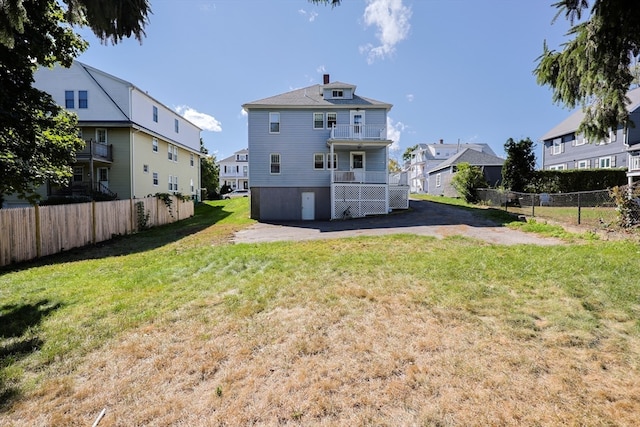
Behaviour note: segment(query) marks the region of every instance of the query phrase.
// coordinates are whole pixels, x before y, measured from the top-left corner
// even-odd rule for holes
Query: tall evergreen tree
[[[640,2],[625,0],[560,0],[553,5],[558,8],[558,15],[564,14],[572,26],[568,34],[572,39],[565,43],[561,52],[550,50],[545,43],[538,65],[534,72],[539,84],[551,86],[553,92],[552,100],[572,108],[580,106],[585,110],[585,116],[577,131],[585,134],[589,140],[595,141],[604,139],[612,128],[616,129],[619,125],[631,126],[627,106],[629,101],[626,95],[633,80],[632,64],[640,55]],[[583,21],[584,12],[589,12],[590,16]]]
[[[510,137],[504,145],[505,152],[507,153],[507,157],[503,165],[502,172],[502,185],[507,189],[518,192],[523,192],[532,181],[535,170],[535,155],[533,151],[533,142],[528,138],[521,140],[517,142]]]

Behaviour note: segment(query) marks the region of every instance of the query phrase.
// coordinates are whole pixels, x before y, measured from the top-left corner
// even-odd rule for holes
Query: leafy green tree
[[[219,184],[219,165],[216,164],[216,158],[212,155],[208,155],[208,151],[204,145],[202,138],[200,140],[200,151],[204,155],[201,160],[201,186],[207,190],[206,196],[202,195],[208,199],[215,198]]]
[[[571,108],[582,106],[585,112],[585,116],[578,130],[590,140],[595,141],[604,139],[612,128],[616,129],[619,125],[632,126],[626,106],[629,102],[626,95],[633,80],[632,63],[640,55],[640,3],[627,0],[560,0],[553,5],[558,8],[558,15],[564,14],[571,24],[568,34],[572,39],[565,43],[561,52],[550,50],[545,43],[538,65],[534,72],[539,84],[550,86],[553,93],[552,98],[554,102],[561,103]],[[585,11],[591,15],[583,21]]]
[[[477,166],[473,166],[465,162],[457,164],[457,170],[452,179],[452,184],[462,198],[469,203],[477,203],[479,200],[477,189],[482,188],[487,188],[488,184],[481,168]]]
[[[517,142],[510,137],[504,145],[504,147],[507,157],[503,165],[502,172],[502,185],[509,190],[519,192],[523,192],[532,181],[535,173],[535,155],[533,151],[533,142],[528,138],[521,140]]]
[[[416,150],[418,148],[418,144],[416,144],[406,148],[406,149],[403,153],[402,157],[403,161],[407,162],[411,160],[412,152]]]
[[[0,3],[0,199],[4,195],[15,194],[33,201],[38,197],[32,192],[48,179],[55,184],[65,184],[71,175],[71,165],[75,158],[75,152],[83,147],[83,142],[77,136],[77,122],[72,117],[56,104],[48,94],[33,88],[34,73],[39,66],[52,66],[55,62],[68,67],[79,54],[86,49],[87,43],[74,33],[71,24],[89,25],[102,41],[110,40],[114,43],[132,35],[141,40],[147,15],[150,11],[146,0],[31,0],[5,0]]]

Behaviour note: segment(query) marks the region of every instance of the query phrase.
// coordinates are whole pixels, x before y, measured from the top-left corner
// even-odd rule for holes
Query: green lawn
[[[639,413],[640,355],[640,247],[629,241],[568,240],[567,244],[549,247],[492,245],[460,237],[443,239],[408,235],[262,244],[229,244],[233,232],[250,224],[247,198],[203,203],[190,220],[4,270],[0,277],[0,425],[88,425],[103,406],[111,408],[104,425],[240,424],[297,425],[479,425],[520,423],[526,425],[631,425]],[[500,387],[503,394],[490,394],[491,387]]]

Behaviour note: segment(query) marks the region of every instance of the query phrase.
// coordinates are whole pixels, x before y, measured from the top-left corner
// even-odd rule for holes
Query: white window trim
[[[605,157],[600,157],[598,160],[598,167],[600,168],[607,169],[614,168],[615,166],[615,157],[613,156],[603,156]],[[604,166],[603,163],[607,163]]]
[[[280,134],[281,116],[279,112],[269,112],[269,133],[272,134]],[[272,131],[272,124],[274,124],[277,123],[278,125],[278,130],[276,131]],[[277,116],[277,120],[273,119]]]
[[[333,167],[332,166],[331,157],[331,153],[327,153],[326,158],[326,169],[329,170],[337,170],[338,168],[338,156],[336,152],[332,155],[334,156]]]
[[[586,159],[588,160],[583,160],[577,161],[576,166],[577,169],[589,169],[590,167],[590,160]]]
[[[561,139],[555,139],[557,140],[553,140],[551,154],[554,155],[562,154],[563,150],[563,143]]]
[[[108,144],[108,133],[106,128],[96,128],[96,142],[99,143],[104,144]],[[105,138],[104,142],[101,142],[99,138],[99,133],[100,131],[104,131],[104,134]]]
[[[566,164],[555,164],[557,165],[553,165],[549,166],[549,170],[565,170],[567,169]]]
[[[152,141],[152,152],[154,153],[158,153],[159,151],[158,143],[158,139],[157,138],[153,138]]]
[[[159,176],[158,172],[153,172],[152,175],[152,184],[155,188],[156,187],[159,185]]]
[[[312,116],[313,122],[313,129],[316,130],[324,130],[325,128],[325,114],[321,112],[314,112]],[[322,117],[321,127],[316,127],[316,115],[321,115]]]
[[[441,180],[442,176],[441,178],[441,173],[437,173],[439,174],[436,174],[436,187],[440,187],[442,183]]]
[[[270,163],[269,161],[269,166],[270,174],[273,175],[279,175],[281,174],[282,164],[282,159],[280,153],[270,153],[269,157]],[[277,164],[278,166],[278,172],[273,172],[272,166]],[[273,162],[274,157],[272,156],[277,156],[277,158],[278,162]]]
[[[331,129],[332,127],[329,123],[329,115],[333,115],[335,118],[335,120],[333,120],[333,124],[337,125],[337,116],[338,116],[337,112],[327,112],[325,122],[326,120],[326,125],[327,129]]]
[[[324,153],[314,153],[313,156],[313,169],[318,171],[319,170],[325,170],[325,157]],[[317,157],[320,156],[322,160],[321,161],[321,167],[317,167]],[[326,155],[329,156],[329,155],[330,154]]]

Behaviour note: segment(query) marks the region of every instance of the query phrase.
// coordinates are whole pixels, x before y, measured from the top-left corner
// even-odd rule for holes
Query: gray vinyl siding
[[[615,157],[615,168],[627,167],[627,160],[626,147],[624,144],[624,130],[621,128],[616,131],[616,140],[610,143],[600,144],[590,142],[579,145],[581,135],[574,137],[573,133],[552,139],[544,141],[543,154],[544,163],[542,169],[549,169],[554,166],[563,164],[566,170],[577,169],[579,162],[586,161],[590,168],[599,168],[599,159],[605,157]],[[561,153],[554,154],[554,141],[561,141]]]
[[[637,150],[640,143],[640,110],[636,110],[630,114],[630,117],[635,126],[629,127],[628,132],[629,137],[628,140],[629,148],[632,150]]]
[[[313,192],[315,200],[314,207],[315,207],[314,220],[329,220],[331,217],[331,193],[329,187],[311,188],[313,187],[260,187],[256,188],[252,186],[250,202],[251,202],[251,218],[263,221],[297,221],[302,219],[302,192]]]
[[[326,169],[322,170],[313,170],[313,153],[329,153],[327,142],[330,136],[330,129],[313,129],[313,113],[322,112],[337,112],[337,124],[350,124],[350,109],[329,108],[331,109],[253,109],[249,111],[249,119],[248,136],[251,165],[249,172],[250,187],[317,187],[330,186],[330,171]],[[366,152],[366,164],[368,170],[385,170],[385,148]],[[378,124],[382,127],[386,127],[386,109],[366,110],[365,117],[365,124]],[[280,132],[276,134],[269,134],[269,112],[280,112]],[[270,174],[270,156],[273,152],[280,154],[281,161],[280,174]],[[338,169],[348,170],[349,160],[349,152],[335,150],[338,155]]]

